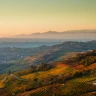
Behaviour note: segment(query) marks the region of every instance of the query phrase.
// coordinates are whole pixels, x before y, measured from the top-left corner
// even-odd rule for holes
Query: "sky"
[[[58,31],[61,32],[63,31],[70,30],[93,29],[96,29],[96,0],[0,0],[0,37],[7,37],[22,34],[31,34],[37,32]]]

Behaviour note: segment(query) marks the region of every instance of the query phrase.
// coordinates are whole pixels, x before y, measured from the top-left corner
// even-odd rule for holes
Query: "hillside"
[[[24,57],[24,61],[28,62],[29,63],[35,65],[33,64],[37,65],[41,62],[46,63],[50,63],[54,61],[57,61],[62,60],[62,57],[65,56],[66,53],[76,52],[74,53],[79,52],[85,51],[83,52],[85,52],[94,48],[95,50],[96,48],[96,44],[95,46],[96,42],[95,41],[85,42],[75,42],[67,41],[69,42],[65,42],[62,44],[55,45],[50,47],[50,49],[44,52],[42,53],[44,54],[40,54],[35,56],[29,56],[25,58]]]
[[[14,71],[19,69],[17,68],[18,66],[20,70],[21,69],[28,68],[28,65],[24,65],[26,66],[22,68],[22,64],[20,68],[20,66],[19,60],[20,61],[26,57],[31,56],[33,56],[37,54],[41,54],[41,53],[46,51],[47,50],[51,48],[47,46],[40,46],[42,47],[32,48],[14,48],[16,47],[12,48],[8,47],[2,48],[0,48],[0,73],[6,72],[8,72],[8,69],[9,71],[12,67],[14,70]],[[7,71],[6,70],[7,67]],[[15,69],[16,68],[18,69]],[[6,71],[3,71],[4,70]]]
[[[67,63],[68,64],[64,63],[64,60],[57,62],[58,61],[51,63],[53,64],[46,64],[42,63],[36,67],[37,66],[31,66],[31,68],[26,70],[16,72],[9,75],[1,75],[0,77],[0,81],[4,81],[2,82],[1,83],[1,88],[6,88],[9,93],[14,93],[15,96],[26,96],[24,95],[33,96],[55,96],[53,95],[60,96],[92,96],[96,95],[96,61],[92,62],[86,66],[84,63],[79,63],[79,61],[75,61],[75,59],[74,60],[74,62],[70,63],[67,62]],[[93,57],[91,56],[96,56],[96,51],[94,50],[86,52],[79,52],[77,56],[75,58],[82,58],[81,57],[81,53],[83,58],[79,60],[84,60],[82,59],[89,57],[87,56]],[[72,59],[73,61],[73,57],[72,57],[68,60],[70,61]],[[96,60],[96,58],[93,59]]]
[[[15,71],[23,69],[27,69],[28,68],[32,65],[37,65],[41,63],[48,63],[48,64],[53,62],[56,61],[61,61],[66,54],[66,53],[70,53],[72,52],[77,53],[75,52],[80,52],[84,51],[85,52],[92,49],[96,49],[96,41],[81,42],[77,42],[67,41],[68,42],[64,42],[64,43],[51,46],[43,46],[35,48],[5,48],[1,50],[0,58],[1,62],[0,66],[2,66],[0,71],[1,71],[0,73],[6,73],[10,70],[11,71]]]
[[[62,64],[58,64],[58,65],[56,65],[56,67],[50,70],[46,71],[43,72],[43,71],[35,73],[32,74],[31,72],[30,74],[24,75],[21,78],[24,78],[25,81],[22,81],[22,80],[18,80],[12,77],[9,77],[9,81],[8,80],[6,84],[7,84],[7,89],[9,89],[10,88],[9,92],[15,93],[16,94],[16,93],[19,93],[19,94],[16,95],[16,96],[24,96],[28,94],[30,96],[32,95],[32,96],[53,96],[53,94],[55,95],[56,94],[57,96],[62,96],[62,94],[64,95],[65,94],[65,96],[74,96],[74,94],[77,94],[76,96],[80,95],[80,96],[82,96],[82,95],[80,95],[82,93],[82,94],[85,94],[86,93],[86,94],[89,94],[90,93],[90,94],[93,94],[93,91],[95,93],[96,90],[96,86],[94,86],[92,85],[92,82],[95,82],[96,79],[96,74],[91,73],[89,75],[88,74],[84,76],[82,75],[82,77],[81,76],[79,77],[79,75],[76,76],[76,75],[74,75],[71,77],[72,74],[77,74],[73,72],[76,72],[76,70],[73,69],[68,67],[70,67]],[[89,89],[86,90],[86,87],[88,87]],[[76,90],[73,90],[73,88],[76,88]],[[22,92],[23,91],[24,93],[19,93],[19,92]],[[14,82],[11,81],[11,80],[14,80]],[[80,89],[79,88],[81,88],[82,90],[80,91]],[[85,71],[87,73],[88,71]],[[75,76],[74,78],[72,77]],[[71,88],[70,86],[72,86]],[[88,86],[90,86],[89,88]],[[52,89],[50,90],[50,88]],[[72,92],[72,90],[74,91]],[[77,91],[79,92],[77,93]],[[73,92],[75,92],[75,93],[73,93]],[[96,66],[95,69],[96,69]],[[77,78],[77,79],[74,79]],[[72,93],[69,92],[72,92]],[[41,94],[41,95],[38,94]],[[63,68],[63,67],[65,67]],[[45,73],[45,72],[47,72]],[[42,81],[42,80],[44,80]],[[48,80],[46,81],[46,80]],[[9,84],[11,84],[9,85]],[[36,84],[34,85],[34,84]],[[38,84],[40,84],[38,85]],[[80,85],[82,85],[80,86]],[[84,86],[82,87],[82,86]],[[13,88],[15,88],[13,89]],[[45,91],[45,90],[47,90]],[[70,95],[70,94],[72,94]],[[96,65],[96,64],[95,65]],[[93,69],[92,69],[93,70]],[[80,71],[80,70],[79,70]],[[77,71],[78,72],[78,71]],[[16,73],[15,73],[16,74]],[[46,73],[47,73],[47,74]],[[93,75],[92,74],[93,74]],[[77,77],[78,76],[78,77]],[[66,78],[66,79],[65,78]],[[73,78],[73,79],[72,79]],[[10,81],[11,81],[11,82]],[[92,81],[92,82],[91,81]],[[10,82],[10,83],[9,82]],[[84,87],[85,86],[85,87]],[[21,90],[21,91],[20,91]],[[16,92],[16,93],[15,93]],[[91,93],[92,92],[92,93]],[[70,94],[69,94],[70,93]],[[68,95],[69,94],[69,95]],[[72,95],[73,94],[73,95]],[[86,95],[85,96],[86,96]]]

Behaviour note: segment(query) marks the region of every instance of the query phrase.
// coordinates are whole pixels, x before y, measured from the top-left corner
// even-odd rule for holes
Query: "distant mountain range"
[[[73,30],[71,31],[66,31],[62,32],[50,31],[42,33],[38,33],[28,34],[30,35],[23,34],[11,37],[9,38],[28,38],[41,39],[71,39],[69,40],[73,39],[71,40],[76,39],[82,39],[86,40],[86,39],[90,40],[94,40],[96,37],[96,30]]]

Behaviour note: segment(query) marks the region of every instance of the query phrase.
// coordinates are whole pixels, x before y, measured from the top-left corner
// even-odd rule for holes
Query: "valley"
[[[37,65],[41,63],[48,63],[48,64],[53,62],[55,61],[59,61],[63,59],[64,58],[66,58],[63,56],[69,56],[65,54],[71,53],[69,54],[71,54],[71,56],[76,54],[76,52],[87,52],[85,51],[96,49],[96,41],[79,42],[68,41],[60,44],[59,44],[51,46],[46,46],[44,45],[40,47],[32,48],[9,48],[11,47],[0,48],[0,66],[3,66],[1,67],[0,68],[0,73],[8,73],[9,70],[14,72],[15,71],[24,70],[22,69],[30,68],[31,65]]]

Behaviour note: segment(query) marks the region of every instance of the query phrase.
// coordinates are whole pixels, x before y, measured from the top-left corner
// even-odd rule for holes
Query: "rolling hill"
[[[4,75],[2,74],[0,77],[0,81],[2,81],[0,85],[2,86],[0,87],[5,89],[9,92],[8,94],[13,94],[16,96],[27,96],[25,95],[32,96],[69,96],[92,96],[96,95],[96,84],[95,86],[96,80],[96,52],[95,50],[91,50],[91,51],[84,52],[80,52],[74,57],[68,57],[69,62],[65,63],[64,59],[60,61],[56,61],[50,64],[51,65],[45,64],[43,63],[37,66],[33,66],[29,69],[16,72]],[[87,57],[91,57],[89,59],[93,60],[93,55],[94,57],[94,62],[92,62],[86,66],[84,62],[80,63],[79,62],[83,60],[87,61],[86,60]],[[74,61],[70,63],[70,60],[72,60]],[[78,58],[80,59],[75,59]],[[8,95],[10,96],[12,95]]]
[[[51,46],[43,46],[35,48],[5,48],[1,50],[1,57],[0,55],[1,62],[0,66],[2,66],[1,69],[1,73],[5,73],[9,71],[9,70],[11,71],[15,71],[28,68],[32,65],[39,65],[41,63],[45,63],[49,64],[55,61],[61,61],[66,54],[67,53],[72,53],[72,55],[77,53],[75,52],[83,52],[81,51],[85,52],[92,49],[92,50],[95,49],[96,49],[96,41],[81,42],[77,42],[67,41],[68,42],[64,42],[64,43]]]

